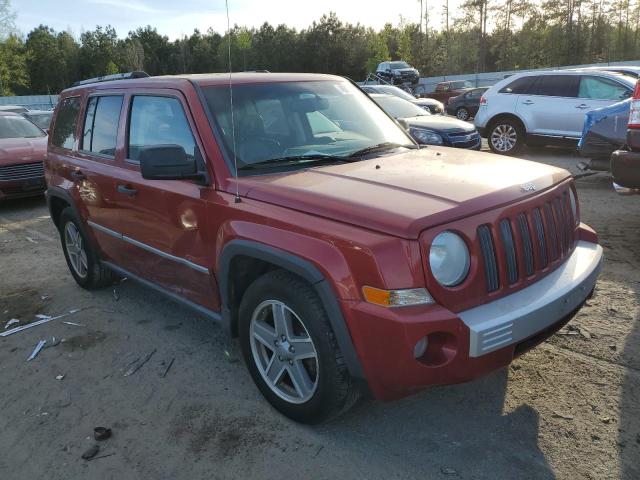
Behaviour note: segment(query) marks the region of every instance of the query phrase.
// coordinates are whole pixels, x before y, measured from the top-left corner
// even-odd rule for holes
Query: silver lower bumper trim
[[[470,329],[470,357],[478,357],[498,349],[521,341],[554,324],[570,313],[582,304],[593,289],[600,271],[603,257],[602,247],[596,244],[583,241],[579,241],[573,253],[560,267],[539,281],[522,290],[505,297],[460,313],[459,316]]]

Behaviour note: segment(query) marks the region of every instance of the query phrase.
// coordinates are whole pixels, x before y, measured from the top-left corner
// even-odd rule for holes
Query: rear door
[[[115,161],[116,131],[118,125],[123,96],[119,94],[111,94],[107,93],[89,97],[83,96],[68,97],[62,100],[57,112],[48,155],[50,164],[55,168],[51,178],[55,186],[63,188],[72,196],[74,204],[83,220],[102,225],[107,229],[117,228],[117,212],[113,201],[114,191],[114,183],[110,173]],[[108,259],[118,251],[119,243],[113,237],[93,230],[103,256]],[[86,141],[86,132],[92,132],[98,125],[101,129],[93,146]],[[96,107],[100,102],[100,112],[96,117]]]
[[[580,75],[553,74],[555,75],[542,75],[538,77],[529,94],[519,96],[516,109],[520,117],[524,120],[528,133],[532,134],[555,137],[570,137],[579,138],[581,134],[583,119],[586,108],[578,97]]]

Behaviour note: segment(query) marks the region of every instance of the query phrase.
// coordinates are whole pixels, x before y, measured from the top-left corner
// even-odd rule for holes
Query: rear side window
[[[525,76],[514,80],[499,91],[499,93],[520,94],[526,94],[530,93],[532,87],[535,81],[539,77],[533,76]]]
[[[195,141],[181,104],[177,98],[153,96],[134,96],[132,102],[129,122],[128,159],[139,163],[140,148],[162,145],[177,145],[183,147],[187,156],[191,157],[195,156]]]
[[[91,97],[88,102],[83,131],[82,150],[111,157],[115,156],[115,151],[117,143],[117,132],[123,100],[122,96],[118,95],[116,96],[107,96]]]
[[[601,77],[583,76],[580,81],[579,96],[581,98],[608,100],[621,100],[629,97],[631,93],[630,89],[624,86],[619,83],[609,79]]]
[[[52,143],[56,146],[67,149],[72,149],[76,138],[76,130],[78,113],[80,108],[80,101],[79,97],[71,97],[63,99],[59,106],[54,127],[52,134]]]
[[[532,94],[541,96],[564,97],[576,97],[578,93],[578,86],[580,77],[576,75],[543,75],[545,76],[540,76]]]

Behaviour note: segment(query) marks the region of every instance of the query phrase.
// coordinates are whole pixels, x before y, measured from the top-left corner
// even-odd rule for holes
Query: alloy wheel
[[[464,108],[459,108],[456,113],[457,118],[464,121],[468,120],[470,116],[468,110],[467,110]]]
[[[65,226],[64,235],[65,245],[70,262],[71,265],[74,271],[79,277],[84,278],[88,275],[88,264],[86,251],[85,251],[81,234],[76,226],[73,222],[67,222]]]
[[[493,147],[500,152],[508,152],[514,149],[518,141],[518,137],[516,129],[511,124],[500,124],[495,126],[491,133],[491,137],[490,140]]]
[[[254,311],[250,323],[249,339],[254,362],[264,381],[277,396],[288,402],[296,404],[305,403],[313,397],[319,382],[319,368],[318,355],[312,339],[299,316],[284,303],[276,300],[268,300],[259,304]]]

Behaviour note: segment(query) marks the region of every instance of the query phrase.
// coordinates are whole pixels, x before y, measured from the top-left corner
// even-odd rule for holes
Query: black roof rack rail
[[[73,83],[72,87],[89,84],[108,81],[115,80],[121,80],[142,78],[146,78],[150,76],[150,75],[143,71],[133,71],[133,72],[113,74],[77,81]]]

